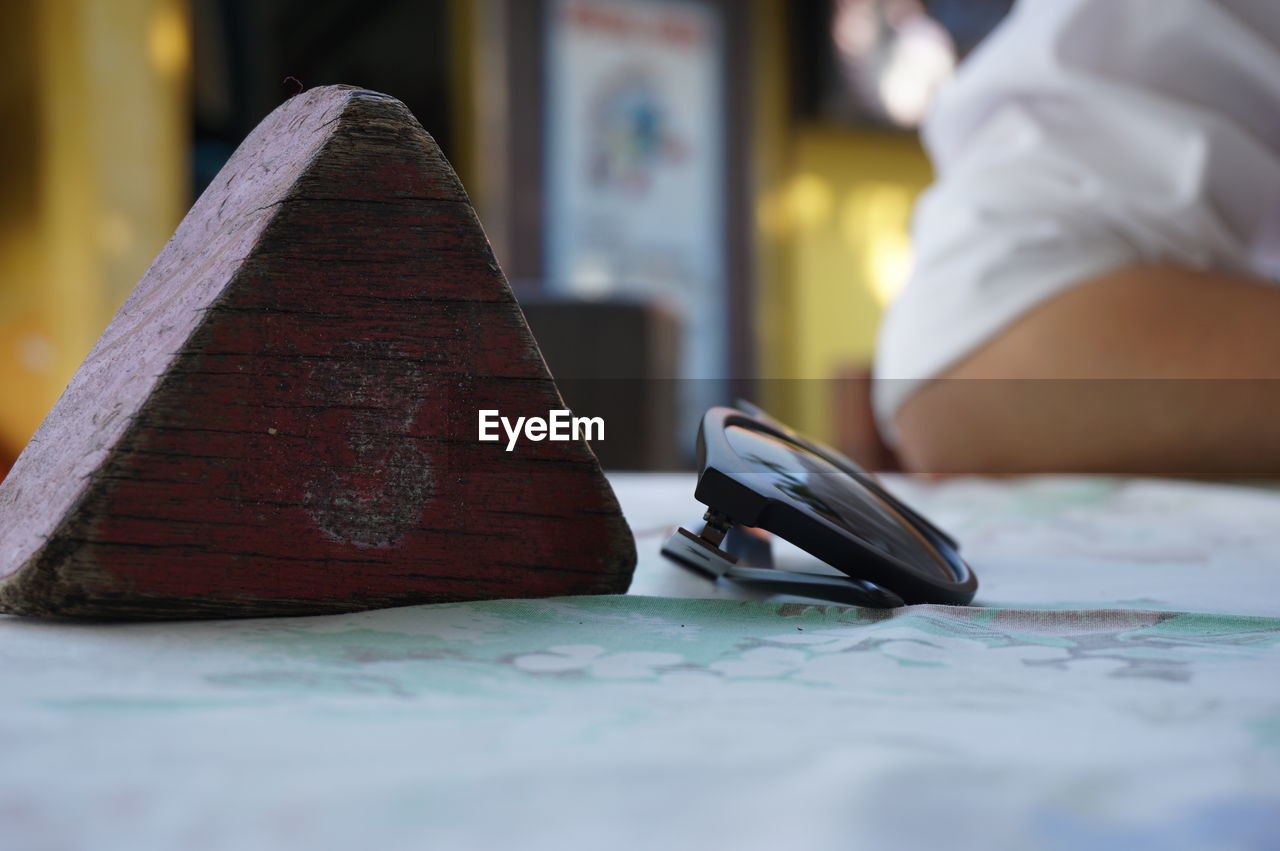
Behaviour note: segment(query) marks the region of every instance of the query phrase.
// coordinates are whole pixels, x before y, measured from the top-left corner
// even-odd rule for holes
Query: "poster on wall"
[[[715,8],[692,0],[549,0],[548,7],[546,165],[547,171],[546,248],[547,286],[554,293],[583,298],[627,297],[659,300],[677,311],[683,322],[682,377],[715,380],[686,382],[686,405],[694,408],[715,392],[727,369],[725,283],[723,25]]]

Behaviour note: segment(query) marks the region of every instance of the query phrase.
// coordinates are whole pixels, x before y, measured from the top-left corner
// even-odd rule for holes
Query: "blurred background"
[[[0,475],[20,451],[110,318],[193,202],[245,136],[266,114],[302,87],[346,82],[392,94],[405,102],[454,162],[570,405],[610,422],[609,442],[597,448],[608,468],[682,467],[700,408],[742,395],[876,467],[892,464],[877,444],[865,397],[879,316],[911,271],[908,220],[915,197],[932,179],[916,130],[937,88],[1007,12],[1013,0],[7,0],[0,29],[0,98],[9,129],[0,140]]]

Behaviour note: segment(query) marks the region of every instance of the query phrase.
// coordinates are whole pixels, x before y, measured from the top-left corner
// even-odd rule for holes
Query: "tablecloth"
[[[0,617],[0,848],[378,848],[1198,848],[1280,847],[1280,492],[1257,488],[1124,479],[1061,478],[927,482],[895,478],[888,483],[958,537],[983,582],[977,606],[876,611],[754,596],[688,573],[656,556],[668,525],[698,516],[689,476],[614,476],[643,553],[633,596],[448,604],[315,618],[138,625],[56,624]]]

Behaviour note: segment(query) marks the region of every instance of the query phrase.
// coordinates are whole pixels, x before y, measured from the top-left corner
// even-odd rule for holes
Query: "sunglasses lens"
[[[869,548],[895,559],[924,574],[952,580],[955,574],[946,559],[910,520],[855,479],[814,452],[778,436],[738,425],[728,425],[724,433],[730,447],[756,474],[794,500],[847,532]]]

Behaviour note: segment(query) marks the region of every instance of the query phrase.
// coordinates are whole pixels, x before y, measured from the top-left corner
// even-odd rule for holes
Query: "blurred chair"
[[[680,321],[675,313],[653,302],[630,300],[591,301],[558,299],[535,295],[520,298],[528,323],[567,404],[579,416],[603,417],[606,439],[592,444],[605,470],[665,470],[690,468],[691,462],[680,450],[686,441],[678,434],[680,339]]]

